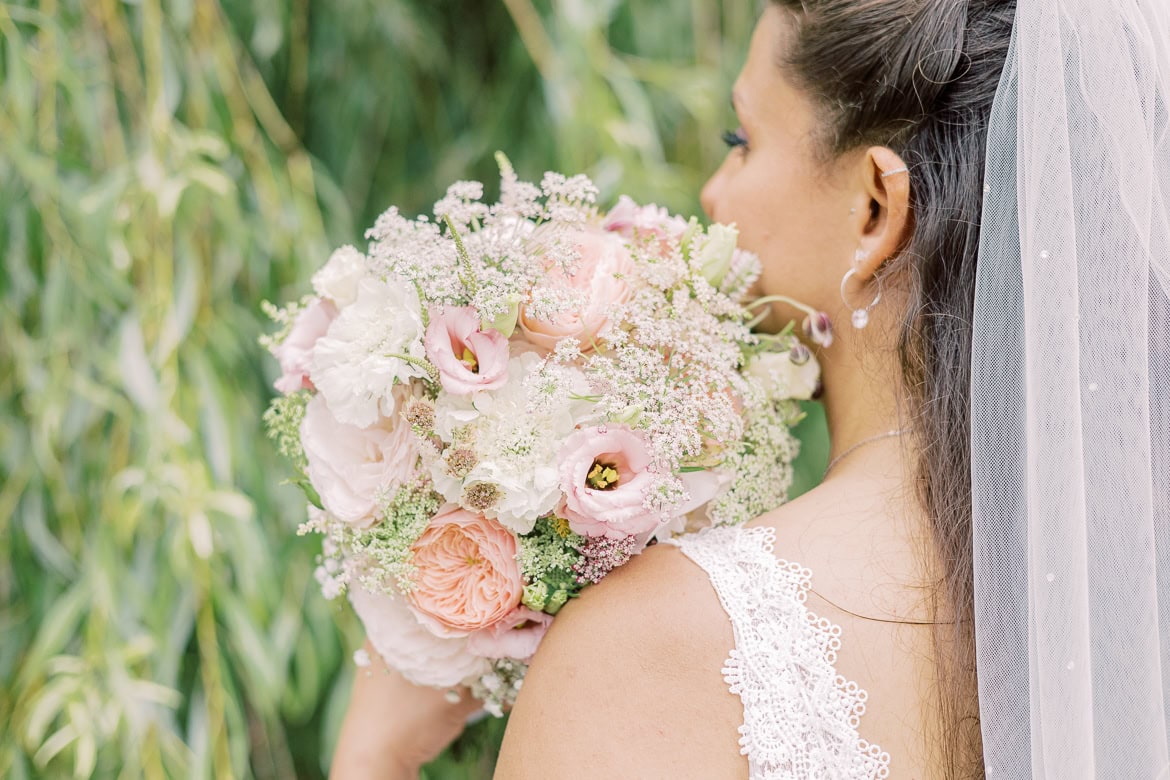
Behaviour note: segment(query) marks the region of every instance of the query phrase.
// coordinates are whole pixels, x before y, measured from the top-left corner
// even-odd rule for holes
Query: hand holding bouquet
[[[554,616],[567,601],[642,550],[654,538],[708,525],[744,522],[784,502],[798,444],[789,431],[800,415],[796,400],[813,396],[820,380],[816,360],[789,330],[771,336],[752,333],[752,310],[742,300],[760,271],[756,257],[737,249],[735,228],[688,221],[623,197],[608,215],[595,210],[596,191],[587,178],[547,174],[539,187],[519,180],[503,157],[500,202],[484,204],[480,183],[459,182],[434,207],[435,218],[406,219],[392,207],[375,223],[366,253],[345,246],[313,278],[314,295],[272,313],[282,330],[265,341],[280,362],[279,396],[266,416],[270,432],[296,466],[311,508],[301,531],[325,536],[318,577],[328,599],[347,593],[380,656],[417,684],[445,687],[466,683],[496,716],[514,701],[529,660]],[[811,310],[805,331],[825,343],[832,337]]]

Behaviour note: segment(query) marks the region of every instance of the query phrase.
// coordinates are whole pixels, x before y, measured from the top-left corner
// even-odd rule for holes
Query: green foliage
[[[504,150],[525,178],[551,168],[594,175],[607,198],[621,191],[694,212],[701,181],[720,159],[728,90],[752,24],[750,4],[656,3],[649,0],[503,0],[496,2],[393,0],[44,0],[0,3],[0,488],[0,777],[323,777],[353,676],[347,657],[361,637],[352,615],[319,597],[313,575],[320,540],[294,534],[304,515],[304,498],[284,481],[296,475],[263,432],[276,367],[257,342],[270,327],[260,303],[296,298],[335,244],[360,241],[360,230],[390,203],[423,212],[455,178],[495,179],[494,150]],[[475,726],[426,773],[431,778],[487,777],[503,725],[491,718]]]
[[[529,584],[525,586],[522,602],[531,609],[555,614],[569,599],[577,595],[582,586],[572,568],[583,560],[579,549],[586,539],[570,530],[566,520],[554,517],[538,520],[531,532],[520,537],[517,557],[523,577]]]

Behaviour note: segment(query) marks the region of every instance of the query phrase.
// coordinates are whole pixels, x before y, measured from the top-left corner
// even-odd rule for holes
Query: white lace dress
[[[744,721],[739,729],[741,753],[748,757],[751,780],[866,780],[889,777],[889,755],[860,737],[857,730],[865,709],[866,691],[839,675],[833,666],[841,643],[841,628],[812,614],[805,605],[812,572],[798,564],[777,559],[773,554],[774,530],[766,527],[719,527],[669,540],[707,573],[733,626],[735,644],[722,670],[726,682],[743,703]]]

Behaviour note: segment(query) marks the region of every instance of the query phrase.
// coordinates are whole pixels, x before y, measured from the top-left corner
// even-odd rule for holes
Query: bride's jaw
[[[792,37],[792,13],[774,5],[763,13],[753,36],[745,65],[735,84],[732,101],[740,128],[727,136],[732,149],[702,190],[702,205],[712,220],[738,225],[741,246],[760,255],[763,271],[752,292],[756,296],[784,295],[829,314],[836,336],[830,348],[815,347],[823,370],[824,397],[834,456],[866,436],[901,427],[899,407],[900,366],[896,340],[908,298],[896,273],[886,273],[885,263],[895,257],[909,230],[909,179],[904,161],[888,147],[865,147],[834,154],[828,148],[823,114],[780,64]],[[791,306],[774,305],[759,329],[775,332],[791,321],[801,322],[805,313]],[[881,299],[869,312],[864,330],[853,328],[853,310],[868,308],[880,289]],[[849,280],[842,297],[842,279],[852,270]]]

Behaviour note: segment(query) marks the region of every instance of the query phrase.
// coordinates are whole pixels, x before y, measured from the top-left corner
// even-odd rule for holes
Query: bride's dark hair
[[[969,419],[969,380],[976,259],[978,251],[987,123],[1010,41],[1016,0],[772,0],[795,14],[795,33],[779,65],[814,100],[822,116],[821,148],[826,157],[868,145],[887,145],[903,158],[910,170],[913,231],[899,253],[881,271],[906,277],[911,293],[899,340],[902,370],[921,454],[917,469],[921,499],[932,523],[934,544],[943,567],[935,598],[937,687],[943,738],[938,750],[949,777],[983,777],[975,668]]]

